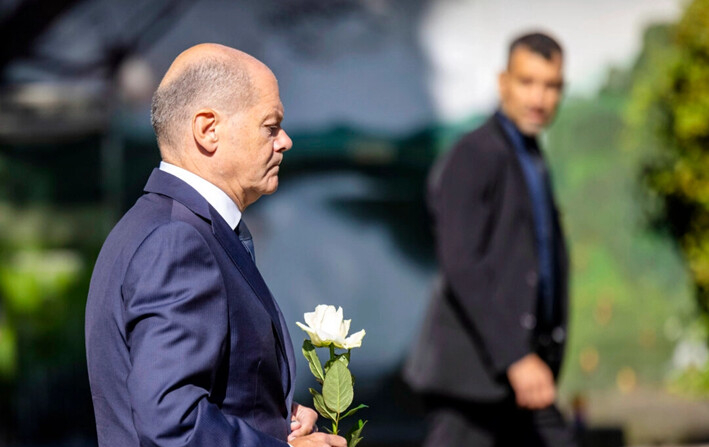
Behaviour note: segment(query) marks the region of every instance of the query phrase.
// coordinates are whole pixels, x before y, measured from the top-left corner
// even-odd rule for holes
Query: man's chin
[[[531,137],[536,137],[541,133],[545,126],[545,124],[531,123],[526,123],[519,128],[520,132],[526,136]]]
[[[270,195],[277,191],[279,184],[279,182],[278,177],[271,178],[267,186],[264,190],[263,195]]]

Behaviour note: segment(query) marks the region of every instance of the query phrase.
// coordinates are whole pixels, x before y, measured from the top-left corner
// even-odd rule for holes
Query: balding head
[[[235,49],[216,44],[200,44],[186,50],[177,57],[166,73],[153,97],[151,115],[151,120],[163,159],[175,161],[181,158],[180,152],[188,137],[192,118],[197,111],[203,108],[211,108],[226,114],[231,114],[250,107],[257,99],[251,75],[256,71],[268,68],[252,56]]]

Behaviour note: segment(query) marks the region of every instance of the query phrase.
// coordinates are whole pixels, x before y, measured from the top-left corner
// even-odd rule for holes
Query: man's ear
[[[219,137],[217,130],[220,120],[218,113],[211,109],[201,109],[193,116],[192,123],[192,131],[196,142],[206,151],[210,153],[214,153],[218,147]]]
[[[498,91],[500,98],[504,97],[506,93],[506,88],[509,74],[506,70],[501,72],[500,72],[498,76]]]

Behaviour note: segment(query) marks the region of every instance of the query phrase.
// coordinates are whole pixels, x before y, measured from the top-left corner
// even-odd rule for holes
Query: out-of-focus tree
[[[647,157],[642,177],[652,197],[652,215],[656,224],[669,231],[685,258],[695,285],[701,325],[705,340],[709,332],[709,0],[692,0],[676,24],[652,26],[646,30],[643,49],[633,72],[631,97],[626,113],[628,127],[627,144]],[[709,393],[709,365],[692,368],[696,377],[690,381]]]

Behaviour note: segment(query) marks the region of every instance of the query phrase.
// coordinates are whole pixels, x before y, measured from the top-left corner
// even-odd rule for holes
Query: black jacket
[[[538,334],[536,328],[538,269],[531,199],[521,167],[511,142],[507,138],[497,119],[493,116],[477,129],[467,134],[433,168],[429,177],[428,204],[434,231],[440,274],[417,344],[412,351],[405,368],[405,378],[414,389],[421,392],[473,400],[494,400],[508,397],[511,390],[505,374],[509,364],[536,350],[558,375],[566,334],[568,258],[556,208],[552,199],[554,233],[557,315],[553,330],[546,334]]]

